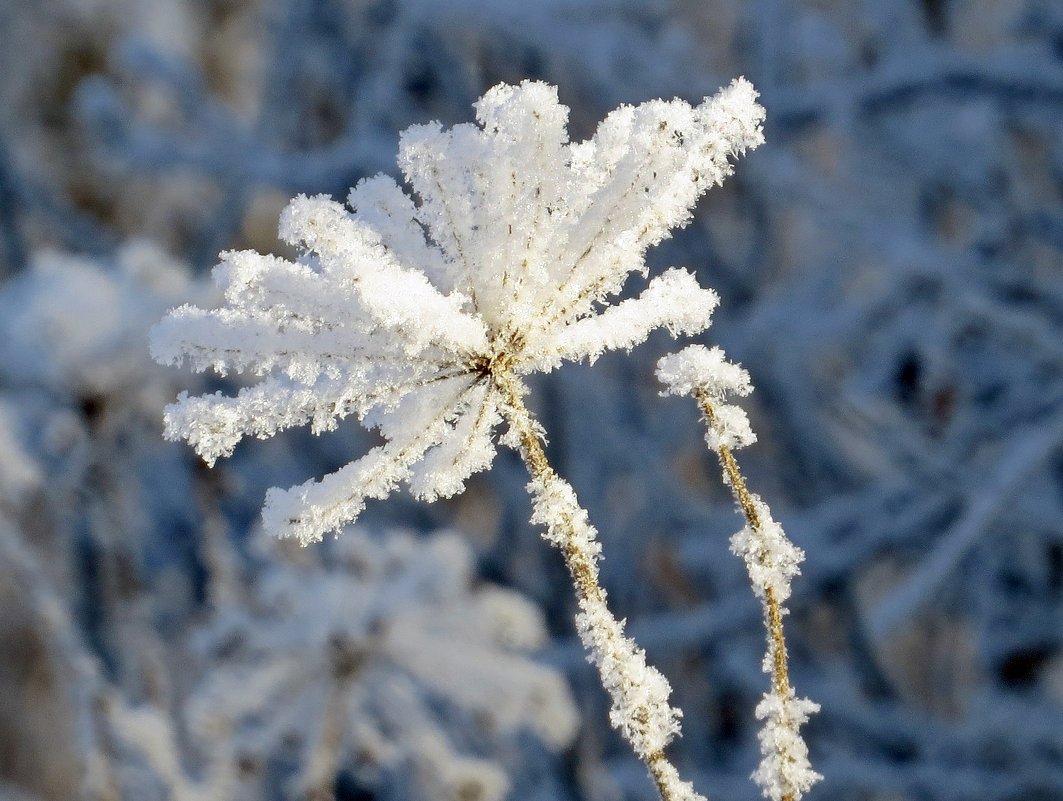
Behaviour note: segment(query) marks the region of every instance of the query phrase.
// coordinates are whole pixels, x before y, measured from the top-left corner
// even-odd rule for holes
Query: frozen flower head
[[[489,466],[494,455],[493,432],[523,391],[522,376],[639,343],[656,327],[688,335],[704,330],[718,298],[686,271],[673,268],[658,277],[635,299],[608,305],[633,271],[645,274],[645,251],[689,220],[697,197],[731,172],[730,159],[761,142],[762,112],[751,84],[742,79],[699,105],[659,100],[612,111],[587,142],[568,143],[567,112],[552,86],[535,82],[495,86],[476,103],[478,124],[414,126],[402,135],[398,162],[417,200],[384,175],[364,180],[349,194],[348,208],[326,197],[297,197],[281,215],[280,234],[304,254],[295,262],[245,251],[225,253],[214,274],[225,291],[225,307],[210,311],[188,306],[176,309],[153,331],[153,355],[164,364],[188,360],[196,370],[254,372],[264,380],[234,396],[181,397],[166,412],[167,436],[186,438],[208,463],[228,454],[246,434],[267,437],[286,427],[309,423],[319,433],[351,413],[381,431],[386,443],[323,479],[269,494],[263,519],[273,533],[311,543],[355,518],[368,498],[383,498],[406,480],[417,497],[429,500],[456,494],[470,475]]]

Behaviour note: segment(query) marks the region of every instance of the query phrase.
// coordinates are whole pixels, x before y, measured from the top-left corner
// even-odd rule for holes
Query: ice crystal
[[[808,699],[799,697],[791,690],[784,695],[774,691],[765,694],[755,710],[756,717],[766,722],[757,736],[764,756],[752,777],[768,799],[800,798],[823,777],[810,766],[807,746],[798,730],[808,719],[809,715],[818,711],[820,705]]]
[[[740,79],[696,107],[676,99],[620,107],[605,118],[590,141],[568,143],[567,112],[551,86],[535,82],[493,87],[475,105],[478,121],[444,130],[438,123],[411,127],[401,137],[398,162],[419,203],[386,176],[362,180],[349,194],[349,209],[326,197],[296,197],[281,216],[280,235],[304,254],[295,262],[246,251],[225,253],[214,274],[225,293],[225,307],[211,311],[187,305],[173,311],[153,332],[152,355],[163,363],[189,362],[195,370],[251,372],[264,379],[233,397],[183,395],[166,412],[167,436],[186,439],[208,463],[230,454],[243,436],[267,437],[286,427],[309,424],[315,432],[328,430],[352,413],[382,433],[385,443],[334,473],[288,490],[270,490],[264,511],[265,527],[275,534],[310,543],[356,518],[368,498],[384,498],[405,480],[417,497],[429,500],[460,493],[468,476],[489,466],[495,453],[492,437],[508,406],[493,377],[551,370],[565,360],[594,359],[608,349],[631,348],[661,326],[678,335],[703,331],[718,298],[684,270],[671,270],[651,280],[640,297],[607,306],[633,272],[645,273],[645,250],[688,221],[696,198],[731,172],[730,158],[761,142],[762,112],[751,84]]]

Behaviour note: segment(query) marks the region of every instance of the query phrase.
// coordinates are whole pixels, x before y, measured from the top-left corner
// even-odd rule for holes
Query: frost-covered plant
[[[293,798],[328,799],[337,773],[346,769],[362,787],[405,785],[397,795],[411,801],[440,799],[498,801],[509,788],[503,755],[523,732],[554,751],[569,744],[577,729],[577,713],[564,678],[528,656],[547,641],[540,610],[513,591],[476,583],[472,552],[459,535],[438,533],[425,540],[397,531],[377,538],[353,528],[329,548],[328,558],[264,543],[269,557],[246,602],[224,606],[199,638],[198,649],[213,668],[187,707],[191,730],[204,742],[213,742],[219,729],[232,733],[235,760],[245,766],[239,798],[262,798],[269,760],[283,754],[295,764],[290,782]]]
[[[563,555],[579,598],[578,630],[612,699],[611,720],[648,767],[662,796],[670,801],[699,798],[664,755],[664,747],[679,731],[680,711],[668,705],[669,685],[610,613],[598,577],[599,543],[570,485],[551,469],[542,446],[543,431],[524,405],[526,375],[642,342],[656,327],[680,335],[705,329],[718,298],[686,271],[673,269],[653,279],[639,297],[609,306],[632,272],[646,273],[645,252],[689,220],[697,197],[731,173],[731,158],[761,143],[763,111],[750,84],[742,79],[695,107],[676,99],[621,107],[606,117],[590,141],[568,143],[566,109],[546,84],[497,85],[475,104],[479,124],[414,126],[401,136],[399,162],[420,203],[382,175],[362,182],[349,194],[350,211],[325,197],[297,197],[281,215],[280,234],[305,255],[294,262],[250,252],[227,252],[215,272],[227,302],[220,310],[179,307],[154,330],[153,356],[164,364],[188,361],[197,370],[252,372],[266,377],[234,397],[182,395],[166,412],[167,436],[186,439],[209,464],[230,453],[244,435],[267,437],[284,428],[310,423],[314,431],[328,430],[352,413],[382,433],[386,443],[324,479],[269,493],[263,515],[267,530],[311,543],[355,518],[369,498],[384,498],[405,480],[419,499],[431,500],[460,492],[468,476],[491,465],[494,431],[504,420],[509,426],[501,441],[519,451],[528,467],[535,520]]]
[[[772,801],[792,801],[800,797],[821,777],[809,765],[807,747],[799,733],[800,726],[820,707],[812,701],[797,697],[789,681],[783,626],[784,603],[790,596],[792,579],[798,572],[804,553],[790,542],[762,499],[749,491],[732,452],[757,441],[743,408],[726,402],[729,396],[747,396],[752,390],[748,373],[738,365],[727,361],[721,348],[693,345],[658,361],[657,376],[666,387],[662,394],[691,395],[697,400],[706,421],[706,443],[717,454],[723,471],[723,480],[731,489],[745,517],[747,525],[731,539],[732,551],[744,559],[755,594],[763,605],[768,641],[763,667],[772,677],[772,687],[757,706],[756,717],[767,720],[759,736],[763,758],[753,777]]]

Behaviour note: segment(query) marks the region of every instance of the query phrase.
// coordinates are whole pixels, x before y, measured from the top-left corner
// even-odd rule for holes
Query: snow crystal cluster
[[[821,775],[813,770],[809,762],[807,745],[798,731],[810,715],[820,710],[820,705],[806,698],[799,698],[790,688],[788,693],[782,695],[775,691],[765,694],[756,707],[756,718],[766,721],[758,735],[763,758],[752,778],[762,789],[765,796],[774,801],[790,798],[800,798],[814,785],[822,779]]]
[[[756,436],[751,427],[745,411],[738,405],[725,403],[726,398],[732,395],[743,397],[751,393],[752,389],[748,373],[738,365],[727,361],[723,352],[719,347],[706,348],[698,345],[692,345],[677,353],[663,357],[658,361],[657,376],[666,388],[662,393],[668,395],[694,395],[704,392],[712,404],[715,422],[707,428],[706,441],[711,450],[718,451],[723,446],[733,449],[741,448],[756,442]]]
[[[790,597],[792,578],[800,573],[800,564],[804,558],[803,552],[789,540],[782,528],[771,516],[769,508],[757,494],[751,494],[750,499],[756,514],[756,527],[749,523],[731,538],[731,550],[745,561],[754,593],[763,600],[770,595],[780,605]]]
[[[420,203],[384,175],[364,180],[350,192],[347,208],[325,197],[296,197],[281,216],[281,236],[304,254],[294,262],[250,252],[226,253],[214,274],[226,298],[220,310],[180,306],[153,331],[152,353],[159,362],[264,376],[261,382],[233,396],[182,397],[166,411],[167,436],[187,439],[208,462],[227,455],[244,435],[267,437],[282,429],[308,423],[321,432],[351,414],[380,431],[387,442],[322,480],[269,493],[263,518],[270,532],[311,543],[355,518],[369,498],[384,498],[405,480],[419,499],[446,497],[461,491],[468,476],[489,466],[493,458],[492,435],[507,406],[492,378],[502,371],[517,376],[553,369],[563,360],[594,359],[608,349],[633,347],[658,326],[687,335],[703,330],[718,299],[685,271],[672,270],[652,280],[640,297],[600,309],[633,272],[645,273],[644,252],[688,220],[696,198],[731,172],[730,158],[760,143],[762,112],[751,84],[741,79],[697,107],[675,99],[621,107],[609,115],[587,142],[568,143],[567,114],[553,87],[534,82],[496,86],[475,104],[479,124],[414,126],[402,135],[398,161]]]

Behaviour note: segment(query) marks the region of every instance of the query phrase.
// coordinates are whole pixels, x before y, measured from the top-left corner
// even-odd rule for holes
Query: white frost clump
[[[766,693],[755,710],[756,718],[766,721],[758,735],[763,758],[752,778],[762,789],[765,797],[778,801],[790,797],[796,799],[800,798],[823,777],[813,770],[810,765],[807,745],[799,732],[800,727],[808,720],[809,715],[819,711],[819,704],[805,698],[798,698],[791,688],[785,697],[776,692]]]
[[[401,136],[398,162],[419,203],[384,175],[364,180],[349,194],[349,209],[325,197],[296,197],[281,216],[280,235],[304,254],[294,262],[250,252],[226,253],[214,274],[225,293],[225,307],[211,311],[187,305],[174,310],[153,332],[152,353],[159,362],[264,376],[261,382],[233,396],[180,397],[166,412],[167,436],[187,439],[208,463],[227,455],[244,435],[267,437],[286,427],[309,424],[319,432],[351,414],[381,431],[386,443],[321,480],[269,493],[263,517],[268,531],[309,543],[355,519],[369,498],[384,498],[405,480],[417,497],[430,500],[460,493],[468,476],[489,466],[494,456],[493,432],[509,408],[493,378],[503,372],[514,377],[552,369],[565,360],[594,359],[608,349],[631,348],[660,326],[680,335],[703,331],[718,298],[686,272],[674,269],[652,280],[639,298],[607,306],[632,272],[645,273],[644,252],[689,220],[696,198],[731,172],[731,158],[761,143],[763,111],[749,82],[740,79],[696,107],[676,99],[621,107],[608,115],[590,141],[569,144],[566,129],[568,109],[558,102],[556,88],[538,82],[494,86],[475,105],[478,121],[444,130],[438,123],[412,127]]]
[[[741,366],[727,361],[720,347],[707,348],[699,345],[692,345],[678,352],[661,358],[657,366],[657,376],[666,387],[662,395],[694,395],[699,392],[706,393],[712,402],[718,424],[707,427],[706,440],[711,450],[719,451],[721,444],[734,450],[755,443],[757,439],[744,410],[737,405],[724,403],[729,395],[748,396],[752,391],[749,375]]]
[[[745,561],[754,592],[763,601],[770,591],[776,601],[781,604],[790,597],[792,578],[800,573],[800,564],[804,558],[804,552],[789,540],[781,526],[771,516],[770,509],[757,494],[751,494],[751,500],[756,511],[758,523],[756,528],[748,524],[731,538],[731,551]]]
[[[223,609],[198,645],[211,665],[221,662],[188,705],[190,728],[207,742],[221,730],[233,732],[235,757],[248,767],[244,797],[257,798],[254,781],[277,754],[287,753],[297,764],[290,783],[293,796],[319,798],[342,768],[352,772],[362,786],[402,786],[405,799],[498,801],[508,789],[503,756],[521,732],[533,736],[553,751],[570,744],[579,721],[567,684],[558,673],[533,661],[531,652],[546,643],[546,630],[538,609],[516,593],[476,582],[469,546],[456,534],[436,534],[425,540],[398,531],[377,538],[354,529],[332,544],[327,558],[319,551],[283,551],[281,544],[262,543],[272,556],[252,588],[249,603]],[[473,754],[464,752],[466,736],[481,744]],[[455,721],[465,720],[467,731],[455,730]]]

